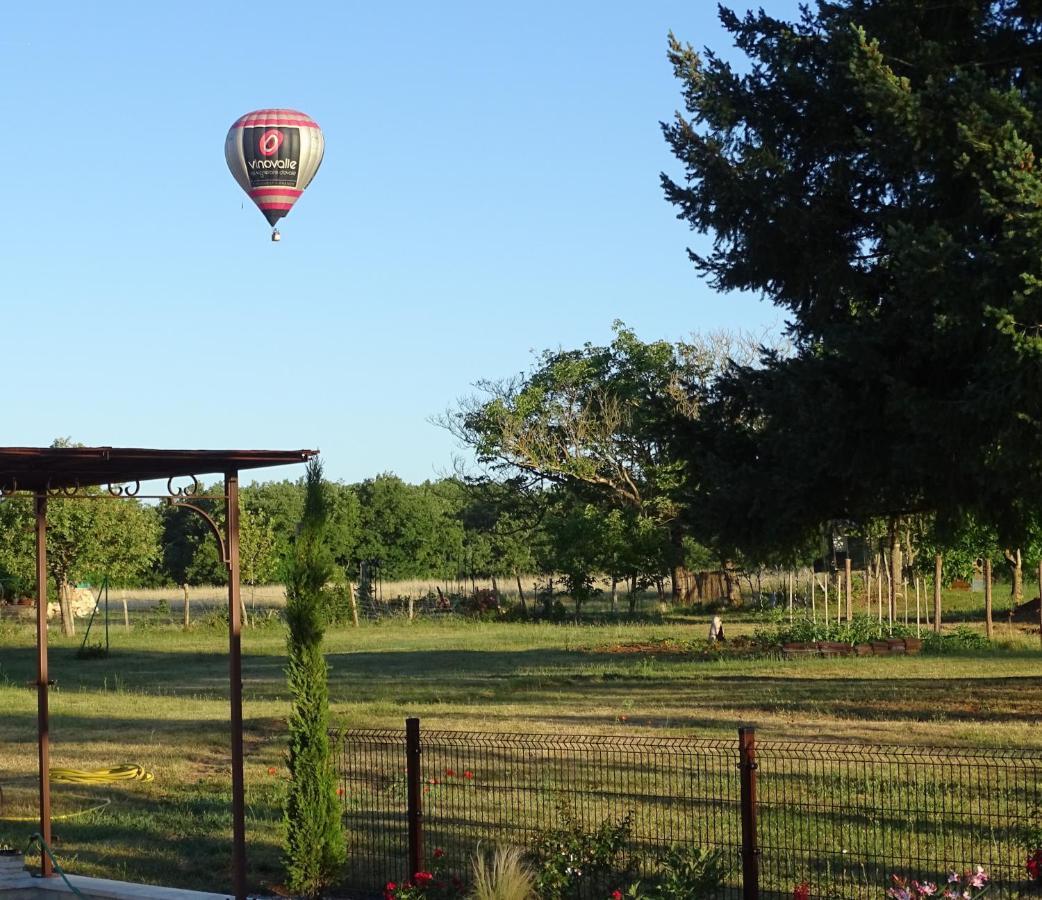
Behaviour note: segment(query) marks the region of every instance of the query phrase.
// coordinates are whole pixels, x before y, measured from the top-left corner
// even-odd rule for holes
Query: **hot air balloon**
[[[226,160],[232,175],[273,226],[272,241],[279,241],[280,235],[275,223],[288,213],[317,172],[323,158],[324,137],[317,123],[304,113],[289,109],[261,109],[243,115],[229,129],[225,144]]]

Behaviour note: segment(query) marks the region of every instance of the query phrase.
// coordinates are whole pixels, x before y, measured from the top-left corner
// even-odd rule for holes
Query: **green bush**
[[[571,810],[560,804],[558,808],[564,824],[542,834],[537,840],[534,855],[537,871],[537,894],[545,900],[557,900],[578,895],[595,897],[604,896],[614,887],[624,883],[632,877],[635,867],[628,848],[631,831],[630,815],[618,821],[606,820],[590,831],[576,820]]]
[[[923,652],[928,653],[963,652],[977,652],[995,649],[986,636],[966,625],[959,625],[956,629],[939,635],[933,632],[926,633],[923,637]]]
[[[624,895],[633,900],[698,900],[716,895],[724,884],[731,868],[725,864],[725,855],[718,849],[708,851],[693,847],[673,847],[658,862],[658,873],[646,881],[633,884]]]

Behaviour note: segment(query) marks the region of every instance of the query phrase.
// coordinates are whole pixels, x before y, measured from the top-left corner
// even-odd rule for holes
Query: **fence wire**
[[[990,872],[997,895],[1026,889],[1024,836],[1042,807],[1042,757],[1027,752],[756,741],[757,842],[761,895],[792,897],[794,886],[807,881],[812,896],[881,898],[892,873],[931,881],[981,864]],[[579,735],[533,735],[421,730],[421,787],[424,860],[429,868],[437,848],[450,869],[463,876],[474,849],[508,845],[531,849],[542,835],[571,818],[588,829],[630,818],[634,854],[644,865],[673,846],[721,848],[732,865],[727,894],[741,891],[741,800],[738,741]],[[359,897],[378,896],[386,883],[408,878],[405,730],[351,730],[337,735],[337,761],[349,849],[347,882]]]

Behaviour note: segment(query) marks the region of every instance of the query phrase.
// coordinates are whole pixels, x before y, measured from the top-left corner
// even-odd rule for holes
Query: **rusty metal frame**
[[[49,705],[49,687],[47,623],[47,506],[49,498],[74,499],[161,500],[171,507],[189,510],[204,520],[217,541],[221,560],[228,572],[229,622],[229,659],[233,829],[232,878],[236,900],[246,900],[245,817],[241,642],[241,605],[239,551],[240,506],[238,469],[224,472],[224,495],[198,495],[199,479],[191,475],[192,485],[174,488],[175,476],[168,479],[166,495],[140,495],[140,482],[106,485],[103,493],[83,494],[79,484],[29,493],[19,491],[16,483],[0,486],[0,497],[10,498],[20,494],[33,497],[36,539],[38,735],[40,833],[47,845],[51,844],[51,827]],[[212,516],[193,500],[225,501],[225,533]],[[47,853],[41,853],[41,876],[53,877],[53,866]]]

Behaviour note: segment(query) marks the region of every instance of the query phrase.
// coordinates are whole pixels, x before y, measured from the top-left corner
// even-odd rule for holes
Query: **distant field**
[[[683,650],[704,640],[706,615],[662,621],[585,625],[479,623],[452,617],[411,622],[397,617],[328,633],[333,715],[339,725],[400,727],[406,716],[419,715],[429,727],[548,732],[732,736],[738,722],[756,721],[764,738],[807,738],[965,746],[1042,747],[1042,683],[1037,635],[1028,626],[1000,629],[995,651],[972,656],[785,660],[728,656],[706,659]],[[74,872],[209,889],[225,889],[230,841],[226,629],[215,617],[188,630],[158,623],[143,604],[128,634],[120,626],[111,630],[112,654],[108,659],[76,660],[79,638],[51,637],[53,764],[89,768],[137,761],[156,772],[155,783],[86,789],[55,785],[56,817],[111,802],[102,809],[54,823],[61,860]],[[279,829],[285,746],[284,627],[277,621],[244,631],[244,674],[251,882],[268,887],[279,880]],[[32,815],[34,800],[36,703],[32,628],[4,622],[0,627],[0,781],[4,794],[0,841],[21,845],[35,826],[16,817]],[[732,635],[750,633],[757,625],[746,617],[728,616]]]
[[[414,579],[379,582],[376,587],[377,605],[390,611],[397,610],[399,598],[420,598],[441,588],[444,593],[468,593],[474,588],[485,590],[493,588],[490,579],[461,582]],[[183,600],[181,588],[114,589],[109,593],[112,617],[122,616],[121,602],[125,598],[131,611],[149,609],[164,600],[174,617],[179,619]],[[982,592],[944,589],[942,620],[947,621],[984,621],[984,596]],[[242,586],[242,593],[248,609],[281,608],[286,603],[283,585]],[[227,587],[210,585],[190,587],[189,597],[193,614],[224,607],[227,601]],[[1004,625],[1011,607],[1009,582],[997,581],[994,587],[993,616],[995,623]],[[610,581],[601,577],[594,583],[599,592],[584,608],[592,615],[610,611]],[[784,614],[787,607],[784,579],[774,578],[764,582],[765,591],[774,590],[775,611]],[[640,613],[659,613],[661,599],[655,590],[639,591],[637,608]],[[903,602],[899,607],[898,620],[916,622],[915,589],[907,585],[907,611]],[[925,582],[920,589],[920,617],[924,623],[932,615],[932,586]],[[865,614],[867,606],[863,583],[854,576],[854,609],[856,614]],[[518,590],[513,580],[500,580],[497,585],[503,600],[508,603],[518,602]],[[526,575],[521,578],[527,603],[535,604],[538,576]],[[805,572],[799,579],[796,610],[808,607],[808,576]],[[742,621],[750,620],[760,613],[750,605],[743,609],[726,611],[727,616]],[[815,613],[823,617],[825,610],[824,597],[819,587],[816,591]],[[1025,584],[1025,598],[1038,597],[1038,586],[1029,577]],[[617,609],[626,611],[627,595],[623,585],[618,585]],[[834,589],[829,598],[830,618],[836,615],[836,597]],[[878,613],[876,589],[872,587],[871,616]],[[747,579],[742,579],[742,588],[748,598],[752,594]],[[572,602],[561,594],[560,598],[569,610]],[[705,614],[696,607],[690,613],[697,616]],[[669,599],[667,582],[665,600]]]

